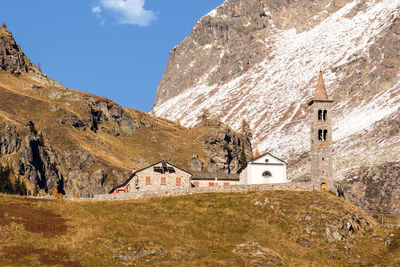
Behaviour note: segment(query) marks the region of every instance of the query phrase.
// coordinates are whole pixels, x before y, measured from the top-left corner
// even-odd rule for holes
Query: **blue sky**
[[[221,4],[224,0],[34,0],[2,0],[0,12],[0,23],[4,20],[16,40],[34,64],[41,63],[44,73],[71,89],[75,89],[107,97],[114,100],[126,108],[134,108],[148,112],[152,108],[157,86],[165,69],[170,50],[185,38],[199,18]]]

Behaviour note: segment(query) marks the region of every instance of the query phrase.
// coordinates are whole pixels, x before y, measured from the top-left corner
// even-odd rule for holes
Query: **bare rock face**
[[[198,155],[193,155],[191,159],[189,161],[189,166],[190,170],[198,172],[201,172],[203,169],[203,165],[204,165],[202,161],[200,160]]]
[[[358,168],[347,174],[346,179],[340,182],[345,192],[345,197],[355,204],[367,211],[380,214],[385,214],[400,217],[400,202],[398,196],[400,193],[400,162],[391,162],[372,167],[366,167]]]
[[[209,85],[226,83],[244,73],[263,60],[272,51],[261,40],[271,35],[275,27],[286,29],[295,28],[300,32],[309,26],[304,22],[315,23],[313,16],[322,10],[328,3],[332,2],[328,9],[333,12],[344,5],[346,1],[324,1],[298,0],[292,1],[242,0],[229,0],[202,18],[193,28],[189,36],[181,43],[172,49],[165,73],[158,87],[155,102],[155,107],[189,88],[205,83]],[[293,9],[295,9],[300,16],[293,15]],[[272,20],[275,25],[271,24]]]
[[[0,156],[8,154],[12,154],[16,152],[20,149],[21,144],[21,140],[19,135],[16,130],[15,126],[9,123],[7,123],[5,128],[4,131],[3,136],[0,137]]]
[[[28,180],[38,185],[40,189],[42,189],[49,193],[53,187],[57,186],[58,182],[61,178],[57,168],[57,164],[58,163],[54,162],[55,156],[54,151],[48,149],[42,145],[35,135],[29,135],[25,137],[25,144],[21,152],[19,157],[18,170],[19,174],[28,178]]]
[[[99,123],[106,122],[110,123],[116,127],[111,133],[117,136],[120,132],[128,135],[132,135],[136,133],[141,127],[138,121],[130,116],[117,104],[113,102],[109,101],[100,101],[95,104],[96,108],[91,110],[92,115],[93,117],[91,129],[96,129]]]
[[[27,56],[23,52],[19,46],[15,41],[12,36],[12,34],[8,31],[6,27],[2,27],[0,30],[0,67],[1,69],[10,73],[14,75],[19,75],[24,73],[28,73],[30,71],[37,71],[36,67],[32,64]]]
[[[242,136],[240,136],[226,125],[218,121],[205,119],[195,127],[204,127],[205,133],[199,140],[203,147],[207,152],[209,156],[209,162],[206,164],[209,172],[237,173],[243,165],[245,163],[240,161],[240,155],[243,149],[248,160],[250,160],[252,153],[250,141]]]
[[[246,263],[246,265],[253,266],[284,266],[284,262],[282,258],[275,252],[270,249],[262,247],[257,243],[244,243],[239,245],[238,245],[234,251],[234,253],[242,258]]]

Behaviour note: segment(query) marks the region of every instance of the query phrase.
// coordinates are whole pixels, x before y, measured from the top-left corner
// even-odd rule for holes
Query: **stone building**
[[[308,104],[310,107],[311,129],[311,181],[313,190],[327,191],[326,190],[334,191],[332,164],[332,106],[334,101],[329,99],[328,98],[322,74],[320,71],[319,75],[315,95]]]
[[[271,184],[286,183],[287,181],[286,168],[287,170],[287,163],[269,153],[266,153],[248,162],[246,168],[241,171],[240,176],[240,184]]]
[[[134,171],[124,184],[112,189],[110,193],[124,193],[144,191],[160,190],[169,189],[183,188],[187,188],[191,187],[191,178],[192,174],[181,169],[169,163],[164,161],[159,162],[154,164],[137,171]]]
[[[193,175],[191,179],[192,185],[194,187],[202,187],[219,186],[223,186],[238,185],[239,183],[239,175],[237,174],[229,173],[214,173],[198,172],[194,172]]]

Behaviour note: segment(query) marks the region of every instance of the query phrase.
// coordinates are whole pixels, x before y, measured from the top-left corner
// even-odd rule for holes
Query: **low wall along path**
[[[93,199],[87,199],[90,200],[121,200],[138,199],[150,197],[176,196],[181,195],[187,195],[205,193],[223,193],[246,192],[258,191],[275,190],[292,190],[307,191],[311,191],[311,184],[308,182],[300,182],[296,183],[272,184],[244,185],[216,186],[210,187],[206,187],[186,188],[166,190],[148,191],[126,193],[112,194],[107,194],[95,195]]]

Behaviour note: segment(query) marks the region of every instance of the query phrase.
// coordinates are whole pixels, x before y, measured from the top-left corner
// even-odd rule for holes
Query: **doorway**
[[[321,186],[321,191],[327,191],[327,184],[326,183],[322,183]]]

